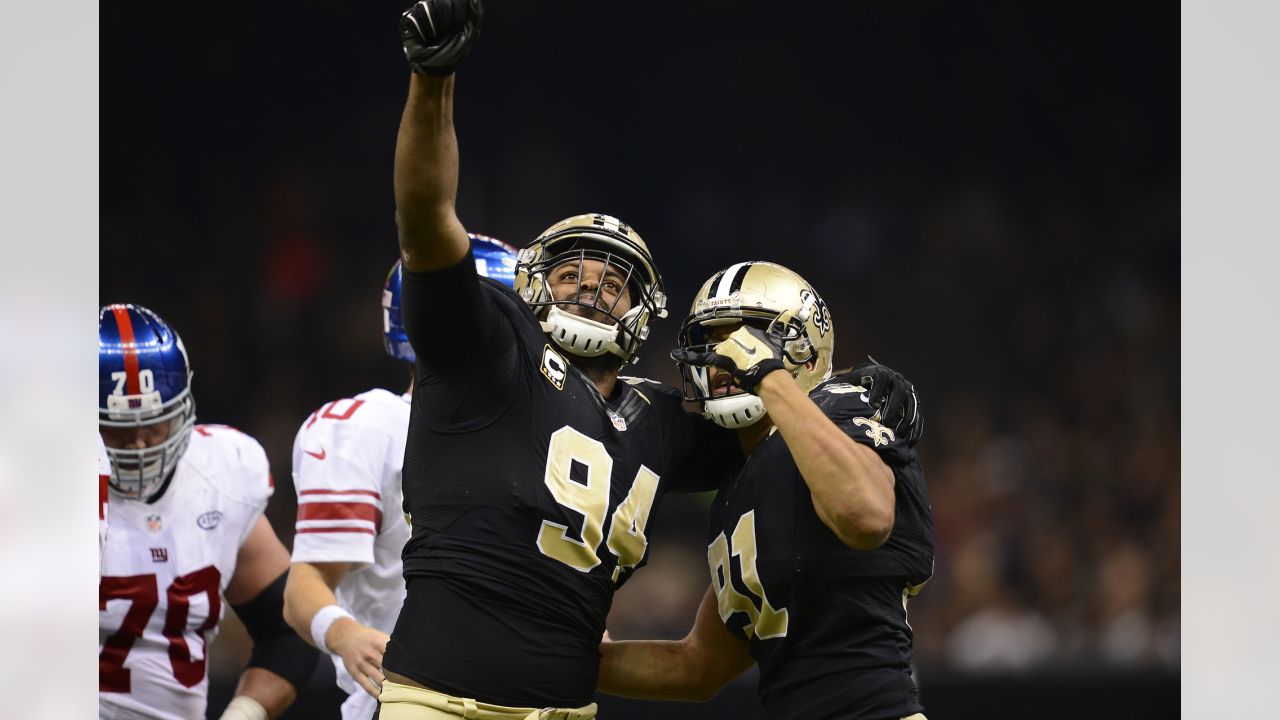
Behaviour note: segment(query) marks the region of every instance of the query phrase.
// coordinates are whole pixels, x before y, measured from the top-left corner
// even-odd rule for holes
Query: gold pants
[[[910,716],[900,719],[903,720],[928,720],[923,713],[917,713]]]
[[[469,720],[595,720],[597,709],[595,702],[579,708],[523,708],[494,705],[467,698],[460,698],[425,689],[384,680],[379,698],[380,708],[380,720],[455,720],[460,717]]]

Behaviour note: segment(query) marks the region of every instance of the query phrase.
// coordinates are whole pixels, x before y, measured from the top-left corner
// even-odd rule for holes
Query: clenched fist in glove
[[[747,325],[742,325],[708,351],[698,352],[682,349],[673,350],[669,355],[677,362],[697,366],[715,366],[728,373],[736,386],[754,394],[765,375],[774,370],[783,369],[793,373],[799,366],[783,350],[783,341],[781,337],[767,331]]]
[[[478,37],[483,13],[480,0],[420,0],[401,15],[400,28],[405,54],[413,71],[420,74],[443,76],[451,75],[469,52]]]

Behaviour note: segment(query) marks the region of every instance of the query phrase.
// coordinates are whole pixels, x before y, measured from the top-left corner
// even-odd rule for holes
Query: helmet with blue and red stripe
[[[402,270],[401,263],[398,259],[387,276],[382,297],[384,342],[388,354],[397,359],[413,364],[416,358],[403,324],[401,309],[401,298]],[[495,238],[477,234],[468,233],[478,275],[496,280],[509,287],[513,287],[517,252],[515,248]]]
[[[146,307],[128,304],[113,304],[101,308],[99,318],[99,424],[112,465],[110,483],[115,490],[126,497],[148,499],[161,489],[187,447],[195,420],[195,407],[190,391],[192,377],[186,352],[180,338],[164,320]]]

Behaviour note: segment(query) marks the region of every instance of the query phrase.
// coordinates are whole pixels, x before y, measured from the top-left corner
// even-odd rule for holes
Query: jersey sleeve
[[[293,475],[298,504],[292,560],[296,562],[347,562],[361,565],[374,563],[375,558],[374,542],[382,525],[383,506],[382,485],[393,440],[388,432],[368,422],[369,417],[357,417],[363,401],[347,399],[328,404],[310,417],[299,430],[293,447]]]
[[[247,521],[241,531],[238,543],[242,545],[257,522],[257,518],[263,514],[274,491],[274,482],[265,451],[257,440],[235,428],[224,425],[196,425],[193,432],[210,439],[216,443],[228,466],[229,474],[225,481],[219,484],[219,489],[248,506]]]
[[[490,416],[508,401],[517,381],[517,334],[512,322],[499,306],[500,291],[484,284],[476,272],[473,254],[469,252],[456,266],[435,271],[417,273],[404,270],[402,277],[402,305],[405,328],[418,360],[415,381],[420,392],[415,401],[427,415],[427,421],[436,426],[465,425]]]
[[[839,376],[814,390],[811,397],[831,420],[856,442],[868,446],[878,454],[884,462],[892,468],[899,468],[911,463],[914,455],[905,437],[898,438],[893,430],[883,425],[873,418],[875,411],[868,403],[865,389],[848,376]]]

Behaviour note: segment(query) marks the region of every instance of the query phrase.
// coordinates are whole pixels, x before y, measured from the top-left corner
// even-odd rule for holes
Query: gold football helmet
[[[519,253],[515,271],[514,290],[537,313],[543,329],[562,348],[574,355],[591,358],[610,352],[626,362],[635,362],[635,352],[649,334],[650,319],[667,317],[666,298],[661,280],[645,242],[635,230],[615,217],[601,214],[582,214],[561,220],[549,228]],[[632,308],[620,315],[616,312],[618,302],[607,308],[578,302],[578,291],[570,298],[558,301],[552,296],[547,279],[548,272],[565,263],[581,263],[586,260],[597,260],[621,272],[632,299]],[[562,306],[578,305],[606,313],[613,322],[599,322],[563,311]]]
[[[679,332],[678,343],[682,349],[698,352],[709,350],[714,344],[708,338],[714,326],[740,323],[755,325],[778,337],[789,362],[799,367],[792,373],[802,389],[808,392],[831,376],[834,332],[831,316],[827,306],[811,285],[795,272],[774,263],[753,261],[737,263],[715,274],[701,287]],[[728,395],[715,397],[708,368],[682,364],[680,368],[684,381],[686,400],[704,402],[704,416],[723,427],[736,428],[748,426],[760,420],[767,410],[757,396],[731,388]]]

